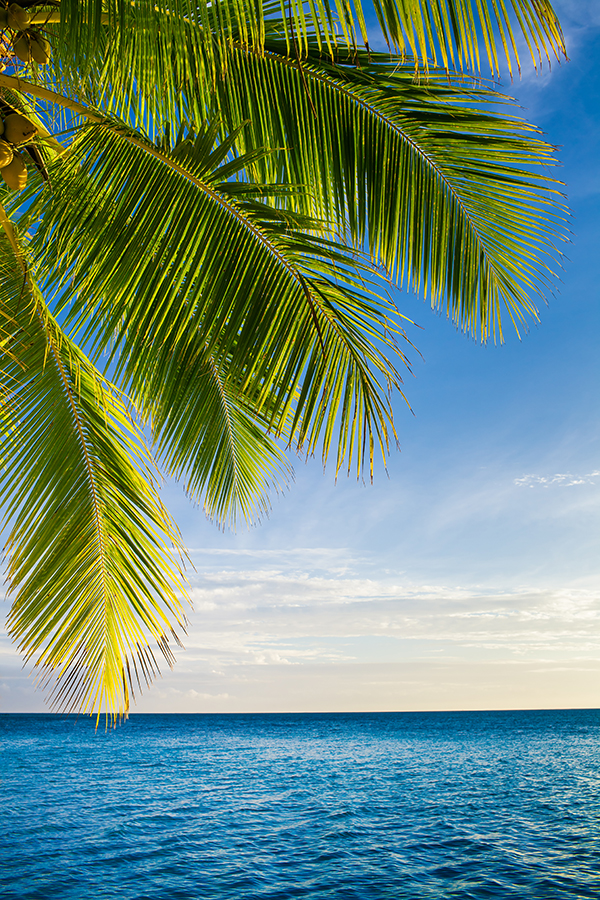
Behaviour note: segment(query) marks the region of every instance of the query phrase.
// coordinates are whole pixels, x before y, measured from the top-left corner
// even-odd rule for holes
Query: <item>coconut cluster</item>
[[[18,113],[9,113],[0,124],[0,174],[8,187],[13,190],[21,190],[25,187],[27,180],[27,169],[23,155],[16,148],[29,142],[37,133],[37,128],[33,122],[26,117]]]
[[[37,28],[30,27],[31,19],[31,13],[15,3],[5,8],[0,7],[0,28],[7,28],[14,32],[12,43],[13,52],[16,57],[26,63],[36,62],[41,65],[45,65],[49,62],[51,55],[50,43]]]

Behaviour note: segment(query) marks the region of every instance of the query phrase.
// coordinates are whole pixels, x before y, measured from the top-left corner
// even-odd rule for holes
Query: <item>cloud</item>
[[[346,552],[347,571],[302,568],[291,552],[286,560],[280,555],[278,565],[266,566],[259,557],[254,567],[207,567],[196,579],[191,592],[196,609],[187,642],[187,658],[222,668],[233,665],[250,666],[362,663],[379,659],[398,661],[408,658],[430,658],[441,652],[460,658],[486,658],[490,652],[509,658],[569,657],[600,654],[600,592],[593,587],[559,586],[551,589],[525,584],[509,588],[486,585],[436,584],[409,581],[401,572],[386,570],[366,577],[360,564]]]
[[[483,665],[492,662],[535,664],[535,668],[586,667],[600,658],[600,591],[592,578],[554,579],[548,572],[548,549],[544,553],[544,568],[517,582],[514,564],[505,582],[490,573],[490,561],[502,552],[501,543],[495,543],[492,555],[485,556],[482,581],[468,575],[460,554],[455,572],[463,566],[464,580],[450,574],[447,567],[423,577],[400,568],[407,554],[385,550],[379,554],[342,547],[289,546],[271,549],[197,547],[190,553],[196,570],[191,577],[191,594],[194,605],[184,651],[176,650],[177,666],[144,701],[144,709],[182,710],[288,709],[313,708],[369,708],[359,674],[366,666],[381,667],[371,680],[372,708],[404,708],[409,701],[392,700],[392,687],[377,687],[379,683],[397,684],[384,667],[407,667],[402,697],[409,694],[409,667],[420,667],[420,678],[434,697],[433,683],[443,679],[439,666]],[[29,703],[42,705],[42,693],[33,694],[33,679],[24,678],[19,657],[6,638],[0,638],[0,661],[4,675],[3,708],[28,709]],[[559,474],[511,480],[503,476],[504,491],[539,506],[533,491],[519,492],[520,482],[559,487],[580,476]],[[316,670],[323,673],[323,698],[318,697]],[[413,689],[415,704],[425,703],[418,686]],[[346,691],[341,673],[353,671]],[[552,492],[538,492],[547,507]],[[472,701],[454,699],[455,707]],[[595,478],[598,473],[588,471],[585,478]],[[553,496],[574,497],[573,491]]]
[[[554,6],[562,26],[569,53],[579,46],[579,42],[589,38],[591,32],[600,28],[600,7],[597,0],[555,0]]]
[[[530,474],[514,479],[514,484],[520,487],[528,487],[532,488],[537,485],[545,488],[552,487],[569,487],[579,485],[593,485],[597,484],[600,478],[600,470],[596,470],[582,475],[562,474],[558,474],[543,476],[542,475]]]
[[[188,552],[192,557],[201,558],[203,567],[210,564],[206,561],[212,557],[219,561],[228,557],[235,561],[237,566],[239,560],[267,562],[281,566],[291,566],[315,569],[320,569],[341,574],[347,571],[349,566],[357,563],[358,559],[348,548],[316,547],[293,547],[264,549],[244,548],[230,548],[194,547],[188,548]]]
[[[196,556],[197,572],[192,589],[196,611],[174,671],[165,675],[140,701],[139,711],[210,711],[331,709],[474,708],[550,705],[549,684],[554,705],[594,705],[588,674],[600,661],[600,590],[564,585],[545,590],[525,583],[508,589],[489,585],[417,582],[389,569],[367,577],[361,571],[362,563],[344,551],[350,575],[336,571],[337,554],[331,553],[331,571],[298,564],[305,556],[291,551],[265,560],[264,555],[233,554],[232,565],[201,566]],[[5,637],[0,638],[0,659],[5,676],[0,698],[3,709],[43,709],[43,693],[34,691],[34,679],[25,677],[18,656]],[[222,555],[205,554],[204,560],[224,562]],[[519,672],[526,673],[528,689],[519,679]]]
[[[421,710],[598,707],[600,698],[599,691],[600,659],[584,664],[529,663],[523,660],[475,662],[448,660],[417,662],[322,665],[318,664],[303,667],[231,668],[228,677],[228,699],[215,699],[218,692],[214,682],[202,677],[203,688],[198,693],[208,693],[208,698],[190,698],[180,689],[177,671],[141,700],[139,711],[226,712],[289,711]]]

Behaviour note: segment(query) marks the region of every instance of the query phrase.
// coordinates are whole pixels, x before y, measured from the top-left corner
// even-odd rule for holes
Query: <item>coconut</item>
[[[51,51],[50,43],[40,34],[36,32],[29,32],[30,42],[30,46],[29,48],[31,55],[36,62],[41,65],[46,65],[50,61]]]
[[[26,117],[16,113],[8,115],[4,122],[4,139],[9,142],[16,145],[24,143],[34,137],[37,132],[37,127]]]
[[[0,139],[0,169],[10,165],[13,159],[13,152],[12,148],[9,144],[4,141]]]
[[[9,188],[13,190],[21,190],[26,186],[27,180],[27,168],[22,156],[15,150],[12,162],[8,165],[0,169],[0,174]]]
[[[9,28],[16,31],[21,31],[27,28],[31,21],[31,14],[14,2],[8,8],[7,23]]]
[[[24,62],[27,63],[31,62],[32,55],[31,54],[29,36],[25,33],[21,33],[15,40],[13,43],[13,50],[16,56]]]

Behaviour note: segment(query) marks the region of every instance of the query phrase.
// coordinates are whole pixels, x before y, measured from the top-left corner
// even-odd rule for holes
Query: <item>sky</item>
[[[295,481],[286,493],[274,498],[270,516],[257,527],[219,532],[173,483],[165,486],[163,499],[177,518],[195,567],[189,574],[194,607],[176,666],[139,699],[132,712],[230,712],[488,709],[600,707],[600,451],[598,342],[600,334],[600,102],[596,62],[600,53],[600,8],[594,0],[556,1],[571,61],[536,75],[526,67],[522,80],[504,86],[521,103],[523,116],[543,129],[549,141],[560,146],[561,170],[573,216],[560,288],[522,341],[507,331],[505,345],[479,346],[429,310],[418,297],[397,292],[395,302],[417,324],[406,331],[420,353],[413,352],[404,387],[413,412],[397,397],[395,405],[400,448],[370,486],[342,477],[335,483],[333,467],[323,472],[320,460],[295,460]],[[45,711],[44,696],[3,633],[0,637],[0,711]]]

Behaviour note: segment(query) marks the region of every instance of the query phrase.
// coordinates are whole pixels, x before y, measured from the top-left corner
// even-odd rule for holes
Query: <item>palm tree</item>
[[[218,524],[256,517],[268,510],[268,492],[285,483],[289,472],[286,450],[335,456],[335,467],[364,475],[395,439],[391,395],[400,390],[405,338],[401,316],[385,288],[385,281],[416,291],[479,340],[502,339],[501,313],[520,328],[551,284],[565,217],[558,186],[547,173],[554,151],[532,126],[506,113],[506,100],[482,80],[481,67],[493,76],[520,68],[518,45],[526,45],[535,62],[565,55],[560,28],[548,0],[374,0],[374,12],[390,50],[371,50],[360,2],[313,0],[262,4],[251,0],[29,0],[4,12],[0,104],[9,135],[8,116],[19,113],[36,127],[20,148],[30,179],[26,189],[0,192],[1,493],[8,536],[5,549],[12,604],[8,629],[27,660],[34,661],[55,707],[122,716],[135,693],[158,673],[152,640],[171,664],[171,641],[186,628],[181,536],[157,494],[158,470],[178,478]],[[48,66],[28,58],[47,38],[52,50]]]

